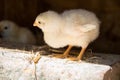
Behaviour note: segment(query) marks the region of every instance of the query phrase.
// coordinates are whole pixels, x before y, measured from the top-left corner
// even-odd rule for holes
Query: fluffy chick
[[[98,36],[99,34],[99,26],[100,22],[94,13],[91,12],[86,10],[79,9],[76,9],[72,10],[64,11],[63,13],[59,14],[53,11],[49,11],[42,13],[37,16],[35,21],[33,25],[38,27],[43,30],[44,35],[44,39],[46,43],[50,46],[54,48],[58,48],[63,47],[68,45],[68,47],[64,53],[63,54],[59,54],[55,55],[55,56],[63,58],[68,56],[70,51],[73,46],[79,47],[83,47],[82,48],[79,54],[76,58],[71,58],[71,60],[81,60],[82,56],[84,53],[86,49],[90,42],[94,41]]]
[[[17,43],[33,44],[37,43],[36,42],[36,41],[35,37],[29,29],[18,26],[17,24],[11,21],[7,20],[4,20],[0,22],[0,34],[3,40]]]

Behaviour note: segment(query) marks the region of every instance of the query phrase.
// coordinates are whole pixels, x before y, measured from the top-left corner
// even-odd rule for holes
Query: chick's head
[[[8,37],[16,33],[14,32],[17,32],[17,27],[15,26],[18,26],[14,23],[10,21],[6,20],[2,21],[0,23],[0,35],[3,37]]]
[[[60,15],[57,13],[53,11],[49,11],[39,14],[35,20],[34,24],[32,25],[35,26],[36,26],[43,30],[44,32],[47,31],[47,32],[56,30],[57,28],[58,30],[58,25],[60,25],[60,21],[62,21]]]

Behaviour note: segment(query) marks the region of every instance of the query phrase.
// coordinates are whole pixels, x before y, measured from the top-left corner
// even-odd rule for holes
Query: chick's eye
[[[7,27],[6,25],[4,28],[5,30],[9,28]]]
[[[40,23],[42,22],[38,21],[39,24],[42,24]]]

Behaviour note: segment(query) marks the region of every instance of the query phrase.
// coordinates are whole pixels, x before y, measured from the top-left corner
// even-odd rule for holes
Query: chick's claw
[[[69,56],[62,54],[54,54],[53,57],[60,58],[67,58]]]
[[[76,57],[71,57],[67,59],[73,61],[77,61],[82,60],[80,58]]]

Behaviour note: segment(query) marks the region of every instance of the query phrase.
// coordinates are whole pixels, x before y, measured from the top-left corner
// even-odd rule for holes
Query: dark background
[[[101,24],[100,33],[101,31],[99,38],[95,41],[89,45],[89,49],[91,49],[96,52],[107,53],[109,53],[120,54],[120,0],[0,0],[0,20],[7,19],[11,20],[22,26],[28,26],[29,28],[33,28],[33,26],[32,25],[37,15],[41,12],[43,12],[49,10],[53,10],[59,12],[61,12],[67,9],[72,9],[81,8],[89,10],[95,12],[98,17],[102,23]]]

